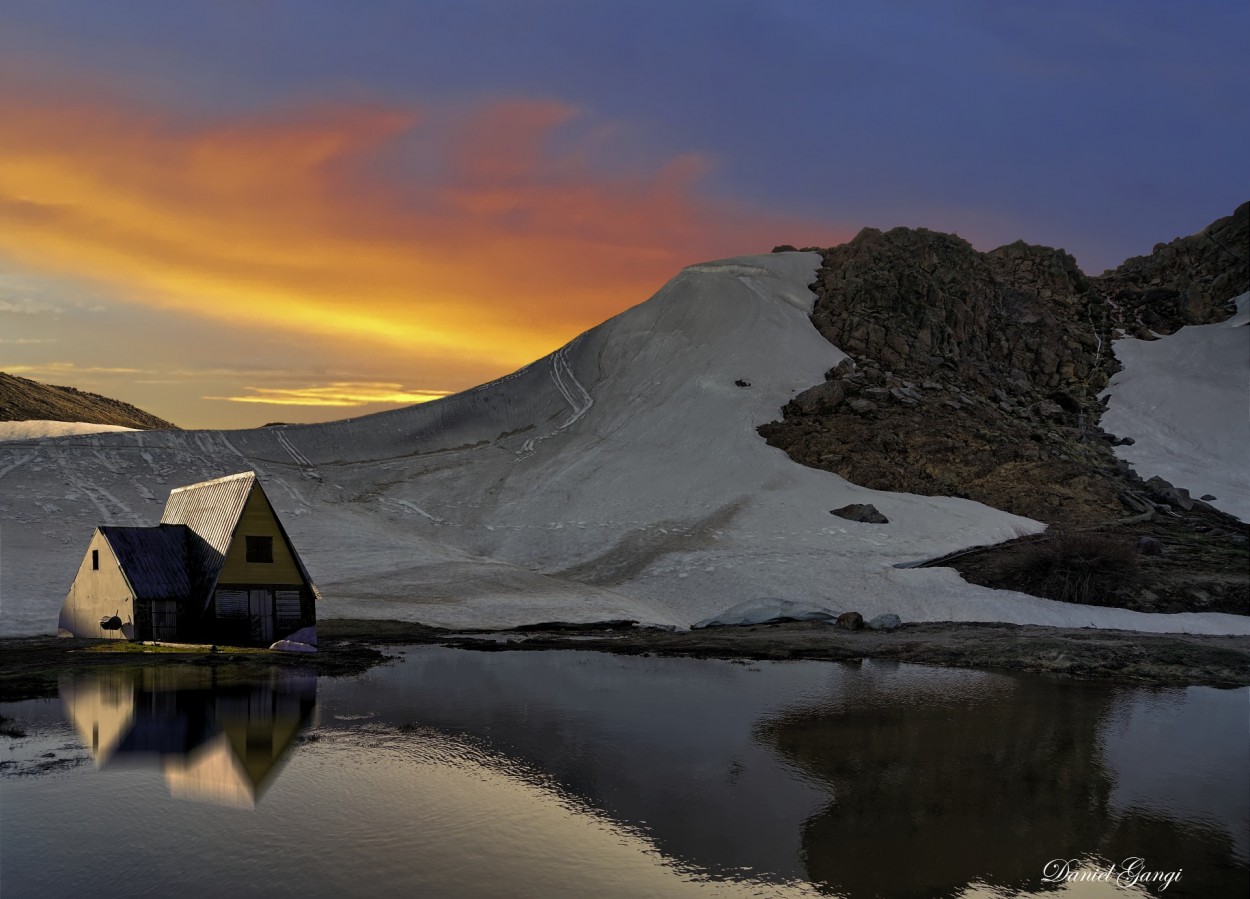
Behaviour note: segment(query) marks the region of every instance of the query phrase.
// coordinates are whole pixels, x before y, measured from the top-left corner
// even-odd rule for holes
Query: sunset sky
[[[437,397],[510,372],[651,294],[684,265],[713,258],[846,240],[862,227],[921,226],[961,234],[982,250],[1019,239],[1067,248],[1090,274],[1204,226],[1250,197],[1249,63],[1250,3],[1230,2],[736,2],[732,0],[545,0],[422,2],[320,0],[4,0],[0,5],[0,370],[116,396],[189,428],[338,419]]]

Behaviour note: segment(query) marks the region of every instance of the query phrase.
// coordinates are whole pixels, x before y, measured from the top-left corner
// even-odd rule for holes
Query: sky
[[[335,420],[436,398],[508,374],[650,295],[687,264],[792,245],[828,247],[868,227],[921,227],[957,233],[983,251],[1017,240],[1066,248],[1091,275],[1207,225],[1250,197],[1249,55],[1250,3],[1138,0],[1028,3],[801,0],[457,0],[453,2],[312,0],[0,0],[0,371],[116,396],[187,428]]]

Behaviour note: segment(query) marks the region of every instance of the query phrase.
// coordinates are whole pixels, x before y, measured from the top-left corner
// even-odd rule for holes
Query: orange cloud
[[[35,272],[88,279],[133,302],[224,320],[239,328],[297,332],[436,355],[480,360],[499,372],[525,363],[646,296],[683,265],[711,257],[766,250],[781,239],[832,242],[846,235],[703,198],[696,186],[709,161],[693,155],[662,161],[646,173],[613,171],[595,164],[595,148],[606,132],[580,133],[577,110],[551,101],[515,100],[463,111],[454,125],[431,125],[419,110],[369,106],[321,107],[204,123],[108,98],[58,90],[6,89],[0,72],[0,254]],[[416,155],[433,166],[410,164]]]
[[[251,394],[240,396],[211,396],[203,398],[242,403],[299,406],[349,407],[379,404],[408,405],[432,401],[448,395],[448,391],[408,390],[397,383],[335,382],[331,384],[307,387],[281,388],[245,387]]]

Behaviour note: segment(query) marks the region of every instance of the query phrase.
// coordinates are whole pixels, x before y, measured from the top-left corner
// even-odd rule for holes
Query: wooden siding
[[[100,530],[96,529],[60,613],[59,628],[76,636],[109,639],[136,639],[134,596],[109,543]],[[124,626],[118,630],[106,630],[100,627],[100,618],[106,615],[118,615]],[[99,569],[92,569],[92,551],[99,552]]]
[[[263,492],[253,485],[226,553],[226,557],[217,581],[219,586],[234,585],[271,585],[298,586],[304,584],[304,579],[283,536],[275,515]],[[246,536],[267,536],[273,539],[273,563],[250,563],[246,561]]]

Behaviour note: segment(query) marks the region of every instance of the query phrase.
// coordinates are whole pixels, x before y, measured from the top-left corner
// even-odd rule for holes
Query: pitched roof
[[[256,479],[256,473],[250,471],[172,489],[161,519],[161,524],[184,524],[198,539],[188,539],[187,560],[190,566],[191,578],[197,593],[211,590],[222,568],[231,540]]]
[[[161,519],[162,525],[185,525],[190,532],[187,542],[187,558],[193,590],[207,602],[222,570],[229,547],[253,488],[259,490],[269,507],[294,561],[305,582],[315,591],[312,580],[277,514],[252,470],[172,489]]]
[[[107,541],[136,597],[140,599],[177,599],[189,597],[192,591],[187,569],[186,529],[178,526],[162,525],[157,527],[134,527],[102,526],[98,529]]]

